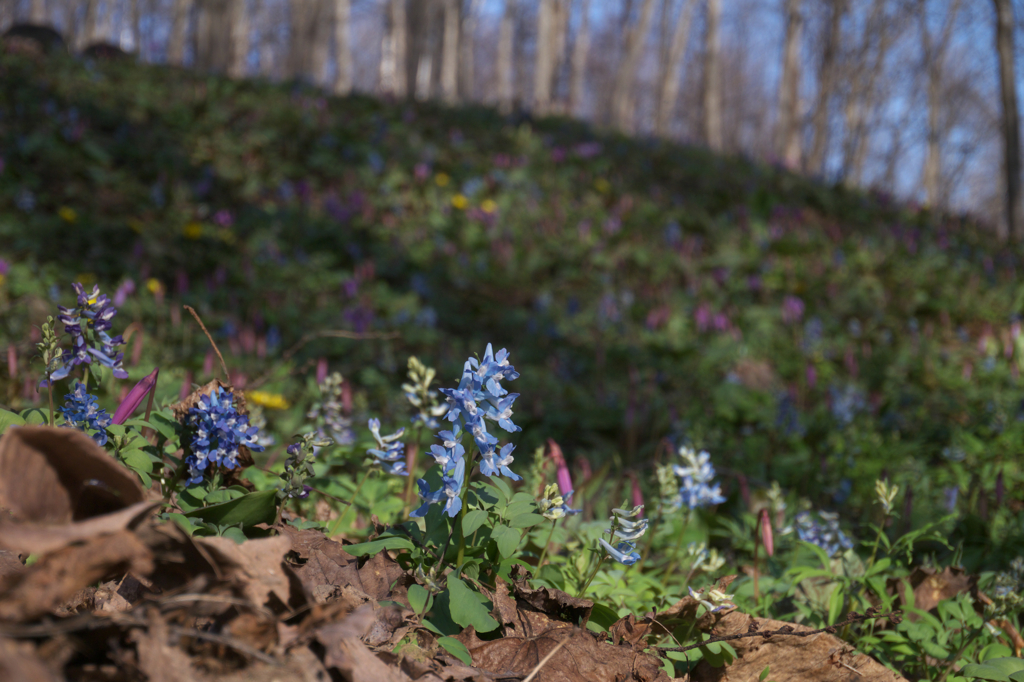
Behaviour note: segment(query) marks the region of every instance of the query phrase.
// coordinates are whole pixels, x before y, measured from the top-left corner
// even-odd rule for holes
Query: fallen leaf
[[[27,554],[45,554],[99,535],[108,534],[133,527],[162,504],[158,501],[142,501],[120,510],[81,521],[56,525],[33,523],[0,523],[0,546]]]
[[[80,590],[113,574],[122,575],[132,572],[143,576],[153,569],[152,558],[148,549],[129,530],[97,537],[79,545],[71,546],[45,556],[20,574],[3,579],[0,583],[0,620],[26,620],[35,618],[51,611],[74,595]]]
[[[238,545],[228,537],[206,537],[197,539],[197,545],[205,549],[218,564],[225,575],[232,576],[240,583],[243,594],[256,606],[269,608],[278,614],[288,610],[291,586],[283,564],[284,557],[291,548],[291,540],[286,536],[280,535],[275,537],[250,540]]]
[[[59,682],[60,678],[52,673],[37,657],[27,652],[31,645],[21,645],[7,638],[0,638],[0,679],[21,682]]]
[[[765,666],[770,666],[770,679],[791,682],[836,682],[840,681],[875,682],[906,682],[905,679],[868,656],[853,653],[851,647],[835,636],[825,632],[807,637],[791,636],[775,636],[768,639],[753,637],[729,641],[738,656],[731,665],[715,669],[703,660],[691,672],[691,682],[757,682]],[[724,636],[749,632],[752,623],[762,632],[789,626],[797,633],[811,631],[807,626],[766,619],[755,618],[738,611],[732,611],[724,616],[715,627],[715,632]]]
[[[0,507],[10,512],[18,521],[44,523],[64,523],[86,519],[116,511],[143,501],[144,492],[134,474],[118,463],[86,434],[75,429],[40,426],[21,426],[7,429],[0,439]]]

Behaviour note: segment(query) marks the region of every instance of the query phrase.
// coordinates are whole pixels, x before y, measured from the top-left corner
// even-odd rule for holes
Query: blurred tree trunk
[[[556,28],[555,7],[555,0],[539,0],[534,74],[533,113],[537,116],[544,116],[549,112],[551,96],[551,89],[554,70],[554,44]]]
[[[140,59],[142,58],[141,18],[141,0],[130,0],[129,7],[129,15],[131,26],[131,32],[134,50]]]
[[[439,25],[439,9],[438,0],[413,0],[410,5],[407,34],[410,39],[409,64],[411,71],[411,85],[415,98],[422,101],[430,98],[434,91],[434,83],[439,80],[438,63],[442,46],[438,39]]]
[[[461,0],[444,0],[443,9],[443,40],[440,77],[442,96],[445,103],[453,105],[458,102],[459,38],[461,19]]]
[[[582,119],[583,114],[582,110],[586,70],[590,43],[589,22],[589,12],[590,0],[581,0],[579,27],[577,31],[571,57],[568,114]]]
[[[855,59],[849,64],[846,72],[849,89],[845,109],[846,135],[843,146],[843,176],[848,186],[859,186],[863,184],[863,172],[867,149],[868,133],[867,128],[868,114],[881,104],[875,101],[878,80],[883,71],[888,51],[896,34],[893,24],[898,18],[886,15],[886,0],[874,0],[868,16],[860,46]]]
[[[475,92],[475,43],[481,0],[472,0],[462,18],[460,45],[459,91],[462,99],[468,101],[473,101]]]
[[[807,163],[808,170],[813,174],[822,174],[829,137],[829,110],[836,88],[837,80],[837,59],[841,38],[841,22],[846,10],[846,0],[830,0],[828,4],[829,8],[829,27],[823,43],[817,99],[812,120],[813,134],[812,148]]]
[[[1004,154],[1003,171],[1005,175],[1006,223],[1000,227],[998,236],[1002,242],[1011,236],[1016,240],[1024,240],[1024,207],[1021,194],[1021,158],[1014,57],[1014,18],[1011,0],[994,0],[996,12],[996,48],[999,62]]]
[[[682,76],[684,59],[688,42],[696,0],[684,0],[676,23],[670,45],[664,57],[661,82],[659,86],[658,103],[655,124],[655,131],[658,136],[665,137],[669,135]]]
[[[232,55],[232,18],[229,0],[199,0],[195,40],[195,67],[202,71],[225,72],[230,64]]]
[[[99,0],[86,0],[85,7],[85,14],[83,20],[78,32],[76,43],[76,50],[80,51],[96,40],[99,27]]]
[[[382,93],[399,98],[406,98],[408,93],[407,82],[407,27],[406,0],[390,0],[386,17],[387,23],[382,44],[382,54],[380,68],[380,88]]]
[[[250,46],[250,32],[251,28],[245,0],[231,0],[229,8],[231,53],[228,68],[228,75],[234,78],[242,78],[246,76],[248,68],[248,57]]]
[[[637,20],[627,33],[623,57],[616,72],[613,88],[612,101],[613,125],[623,132],[633,132],[637,70],[649,33],[655,7],[655,0],[643,0]]]
[[[271,0],[256,0],[256,7],[255,28],[257,37],[258,63],[259,74],[264,77],[270,78],[274,71],[274,23],[271,18],[272,14],[270,4]]]
[[[707,9],[705,42],[703,99],[704,135],[706,144],[714,151],[721,151],[723,147],[722,126],[722,94],[720,40],[721,0],[707,0]]]
[[[312,39],[310,61],[310,70],[305,74],[310,81],[322,87],[327,88],[331,86],[329,78],[331,43],[334,31],[334,0],[307,0],[311,6],[308,11],[312,13],[312,23],[311,27]]]
[[[515,17],[516,11],[515,0],[505,0],[504,11],[500,24],[496,60],[496,78],[498,89],[498,109],[506,115],[512,111],[514,103],[514,67],[513,62]]]
[[[190,13],[192,6],[192,0],[174,0],[172,26],[170,34],[167,55],[168,63],[174,65],[183,65],[184,53]],[[88,0],[86,25],[90,24],[88,17],[90,8],[95,13],[94,6],[98,0]]]
[[[313,72],[314,48],[317,34],[318,0],[289,0],[289,25],[288,54],[285,72],[285,78],[302,78],[308,76]]]
[[[38,25],[48,25],[52,23],[48,19],[47,13],[46,0],[31,0],[29,16],[29,22]]]
[[[786,0],[785,6],[786,24],[783,55],[783,71],[780,85],[779,102],[779,117],[776,144],[776,153],[785,165],[791,169],[799,168],[801,159],[799,83],[800,79],[800,51],[802,32],[801,0]]]
[[[922,57],[926,72],[927,82],[927,98],[928,106],[926,140],[926,159],[924,164],[922,183],[927,204],[931,207],[936,207],[944,203],[940,194],[940,185],[942,173],[941,158],[942,131],[940,121],[941,110],[944,104],[942,100],[942,75],[943,63],[961,0],[953,0],[938,36],[933,36],[928,25],[925,0],[919,0],[917,9],[920,26],[922,46]]]
[[[348,95],[352,91],[354,76],[351,39],[351,0],[334,0],[334,27],[336,58],[336,71],[332,89],[335,95]]]

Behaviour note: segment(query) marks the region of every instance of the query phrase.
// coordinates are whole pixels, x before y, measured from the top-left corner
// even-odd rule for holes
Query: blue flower
[[[76,381],[72,393],[65,395],[65,405],[60,409],[67,425],[84,431],[88,428],[98,432],[91,436],[96,443],[101,446],[105,445],[108,439],[106,428],[112,422],[105,409],[98,409],[96,396],[87,393],[84,383]]]
[[[634,544],[626,541],[619,542],[615,548],[602,538],[599,541],[600,545],[607,551],[610,556],[618,562],[627,566],[631,566],[641,559],[639,553],[635,551],[636,549]]]
[[[367,450],[368,454],[374,455],[386,472],[397,475],[407,476],[405,457],[405,443],[398,440],[404,435],[404,427],[387,436],[380,436],[380,420],[373,418],[368,421],[368,426],[379,447]]]
[[[674,501],[677,507],[684,505],[691,509],[722,503],[726,500],[721,494],[719,485],[712,485],[716,474],[708,453],[704,451],[697,453],[691,448],[684,446],[678,451],[684,461],[684,465],[675,465],[672,470],[680,480],[679,494]]]
[[[804,511],[797,514],[795,521],[797,533],[800,540],[816,545],[824,549],[829,556],[833,556],[842,550],[852,548],[853,542],[839,529],[838,514],[826,512],[818,512],[819,521],[814,520],[809,512]]]
[[[51,374],[51,380],[60,380],[66,377],[75,366],[81,364],[90,364],[94,360],[111,369],[115,377],[123,379],[129,376],[122,366],[123,354],[116,350],[125,343],[120,335],[111,337],[108,333],[112,326],[111,320],[118,312],[106,294],[101,294],[98,286],[94,286],[92,291],[87,294],[81,283],[74,283],[73,287],[77,295],[77,306],[71,308],[59,306],[58,320],[64,324],[65,331],[72,335],[72,349],[65,352],[62,358],[63,366]]]
[[[419,518],[426,515],[431,504],[438,503],[445,499],[444,511],[451,517],[455,517],[462,508],[462,501],[460,497],[461,490],[465,477],[465,460],[460,458],[452,463],[451,467],[442,476],[442,486],[436,491],[431,492],[428,483],[422,478],[417,481],[420,496],[423,501],[422,506],[412,512],[410,516]]]
[[[613,539],[617,538],[621,540],[615,547],[601,537],[598,542],[614,560],[627,566],[633,565],[640,559],[640,555],[636,552],[635,542],[646,532],[648,525],[648,519],[630,520],[640,514],[643,509],[642,505],[629,510],[619,509],[612,509],[613,514],[611,526],[607,532]]]
[[[461,507],[461,500],[452,501],[460,495],[466,468],[465,449],[460,443],[462,432],[468,432],[480,453],[480,472],[487,476],[499,474],[517,481],[522,479],[511,470],[513,445],[507,444],[498,448],[499,440],[487,430],[487,420],[497,422],[500,427],[509,432],[515,432],[521,429],[512,422],[512,405],[519,394],[510,394],[501,386],[501,381],[517,379],[519,375],[509,363],[507,350],[503,349],[495,353],[489,343],[482,359],[468,358],[458,388],[439,388],[448,403],[447,419],[454,424],[452,429],[439,432],[437,436],[443,444],[431,446],[430,453],[442,468],[443,487],[436,491],[430,491],[428,484],[422,478],[418,483],[424,504],[412,516],[422,516],[429,505],[448,497],[445,510],[453,517]]]
[[[259,443],[259,429],[249,424],[248,417],[239,413],[233,404],[234,394],[218,386],[210,393],[202,396],[195,407],[190,408],[183,423],[191,432],[190,451],[183,461],[188,468],[186,485],[190,486],[201,482],[204,470],[211,464],[233,469],[239,466],[238,456],[243,445],[254,451],[264,451],[264,446]]]

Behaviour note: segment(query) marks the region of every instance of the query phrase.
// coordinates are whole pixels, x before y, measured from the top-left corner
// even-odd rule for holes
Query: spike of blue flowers
[[[372,417],[367,424],[378,446],[367,450],[367,454],[374,455],[384,470],[393,475],[407,476],[405,457],[405,443],[398,440],[404,433],[404,427],[387,436],[380,435],[380,421]]]
[[[60,410],[64,417],[67,426],[76,428],[84,432],[87,428],[97,431],[90,437],[100,446],[105,445],[108,439],[106,429],[111,423],[111,419],[105,409],[98,408],[97,397],[86,392],[86,388],[83,383],[76,381],[72,391],[65,396],[65,404]]]
[[[232,393],[218,386],[210,393],[203,395],[196,406],[190,408],[184,420],[184,425],[191,430],[190,453],[183,462],[188,468],[185,485],[192,486],[202,481],[204,471],[211,464],[233,469],[239,466],[240,447],[244,446],[254,451],[264,451],[264,446],[259,443],[258,428],[249,424],[248,417],[240,414],[234,406]]]
[[[633,566],[640,558],[639,553],[635,551],[635,545],[629,542],[625,541],[620,542],[614,547],[601,537],[598,542],[614,560],[626,566]]]

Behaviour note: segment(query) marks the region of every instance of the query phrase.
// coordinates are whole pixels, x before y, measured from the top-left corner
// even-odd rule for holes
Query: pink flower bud
[[[182,383],[179,393],[179,401],[184,401],[192,391],[193,375],[192,371],[188,370]]]
[[[125,423],[130,416],[134,413],[143,400],[156,386],[159,369],[157,367],[153,372],[139,382],[132,388],[121,402],[114,414],[111,423],[120,425]]]
[[[549,438],[547,442],[548,443],[549,453],[556,465],[556,479],[559,489],[561,495],[566,495],[573,490],[572,482],[566,461],[559,446],[554,440]]]
[[[14,379],[17,373],[17,352],[15,346],[12,344],[8,346],[7,353],[7,361],[9,377],[12,381]]]
[[[629,472],[629,476],[631,480],[632,496],[632,503],[634,507],[641,506],[645,506],[641,488],[639,484],[638,478],[635,472]]]
[[[774,555],[773,532],[768,509],[761,509],[759,516],[759,522],[762,542],[765,548],[766,554],[770,557]]]
[[[326,357],[320,357],[317,362],[316,373],[316,381],[318,385],[324,382],[328,374],[328,362]]]

